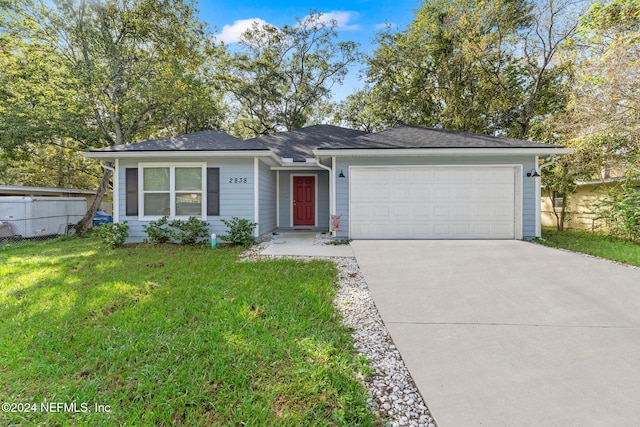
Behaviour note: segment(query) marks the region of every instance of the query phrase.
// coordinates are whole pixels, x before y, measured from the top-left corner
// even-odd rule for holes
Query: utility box
[[[87,203],[85,198],[75,197],[39,197],[17,196],[0,197],[0,222],[10,225],[13,236],[25,238],[30,238],[65,234],[72,225],[78,222],[85,214],[87,210]]]

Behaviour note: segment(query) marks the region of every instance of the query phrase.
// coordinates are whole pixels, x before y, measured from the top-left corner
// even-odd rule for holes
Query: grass
[[[354,350],[349,332],[341,323],[332,301],[336,286],[335,266],[325,261],[266,260],[257,262],[237,262],[238,248],[183,247],[174,245],[138,245],[110,251],[101,250],[100,241],[89,238],[0,246],[0,403],[36,404],[35,412],[0,412],[0,425],[85,425],[304,426],[379,425],[379,421],[366,405],[366,390],[359,379],[368,369]]]
[[[598,233],[582,230],[577,230],[571,229],[560,232],[552,228],[543,228],[542,233],[542,238],[539,242],[548,246],[567,249],[592,255],[614,261],[636,266],[640,266],[640,245],[629,241],[612,237],[605,234]]]

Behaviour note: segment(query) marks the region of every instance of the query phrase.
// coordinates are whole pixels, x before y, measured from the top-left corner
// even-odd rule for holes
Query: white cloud
[[[252,27],[256,22],[259,26],[266,25],[273,25],[260,18],[248,18],[234,21],[232,25],[224,25],[221,32],[213,36],[217,40],[229,44],[233,44],[239,42],[243,33]],[[320,22],[325,23],[330,23],[333,19],[337,24],[337,29],[349,31],[359,30],[361,28],[359,24],[349,24],[350,21],[360,18],[358,12],[344,11],[332,11],[325,13],[320,13]],[[304,21],[310,17],[307,16],[301,20]]]
[[[359,24],[355,24],[349,25],[349,21],[353,19],[358,19],[360,15],[356,12],[346,11],[333,11],[329,12],[320,14],[320,22],[329,23],[333,20],[335,20],[337,24],[337,29],[350,31],[357,30],[361,28]],[[308,20],[309,16],[306,16],[302,21]]]
[[[237,20],[231,25],[224,25],[222,29],[221,33],[215,35],[216,40],[221,41],[227,44],[231,44],[239,42],[243,33],[254,25],[254,22],[260,26],[265,25],[272,25],[262,19],[258,18],[250,18],[246,19]]]

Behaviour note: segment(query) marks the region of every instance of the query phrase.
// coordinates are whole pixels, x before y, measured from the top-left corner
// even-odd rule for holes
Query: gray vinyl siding
[[[272,171],[268,165],[260,161],[259,166],[259,218],[258,222],[259,226],[259,233],[262,234],[270,233],[276,229],[276,222],[277,218],[276,193],[277,182],[276,171]]]
[[[535,156],[477,156],[457,157],[449,156],[419,157],[373,157],[369,158],[363,157],[352,157],[336,158],[336,171],[343,170],[347,178],[336,178],[336,213],[342,215],[342,230],[337,233],[337,237],[349,237],[349,166],[419,165],[522,165],[523,176],[522,181],[522,223],[523,239],[530,239],[535,237],[536,209],[535,187],[537,178],[526,177],[526,173],[530,171],[535,165]]]
[[[317,208],[316,210],[317,214],[316,223],[318,227],[329,229],[329,183],[328,172],[324,170],[300,171],[287,171],[279,170],[279,195],[278,199],[279,207],[279,227],[287,228],[292,226],[292,176],[299,175],[315,175],[317,182]]]
[[[220,219],[228,220],[234,217],[244,218],[255,222],[254,213],[254,158],[240,159],[226,158],[222,159],[212,158],[207,159],[199,158],[185,158],[178,162],[171,162],[170,165],[178,165],[183,162],[206,162],[208,167],[220,167],[220,216],[209,216],[205,219],[209,225],[209,232],[219,235],[226,233],[227,229]],[[118,195],[119,199],[119,222],[128,221],[130,236],[127,242],[142,242],[147,236],[142,228],[151,221],[140,221],[138,216],[126,216],[125,203],[126,195],[125,168],[137,168],[139,162],[146,163],[169,163],[155,159],[141,158],[139,159],[120,159],[118,171],[119,189]]]

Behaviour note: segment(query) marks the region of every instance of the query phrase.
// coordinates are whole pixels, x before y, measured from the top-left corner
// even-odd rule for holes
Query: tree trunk
[[[86,234],[91,227],[93,219],[108,188],[112,173],[111,169],[104,168],[103,176],[97,190],[95,198],[89,209],[85,215],[76,225],[76,234],[82,236]],[[109,163],[106,165],[112,167]]]
[[[565,208],[563,207],[560,212],[559,215],[556,215],[557,219],[557,230],[560,231],[564,231],[565,213]]]

